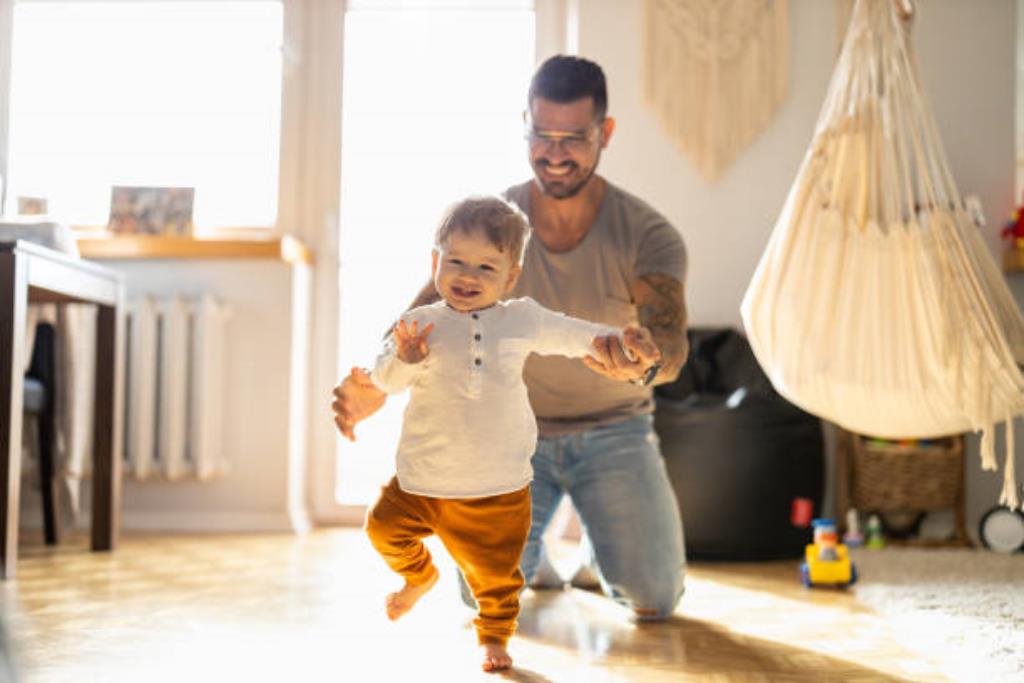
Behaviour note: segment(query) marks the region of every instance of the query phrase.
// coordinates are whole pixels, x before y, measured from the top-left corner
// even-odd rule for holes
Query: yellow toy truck
[[[856,566],[850,561],[847,547],[839,542],[835,523],[830,519],[816,519],[811,522],[814,530],[813,542],[805,547],[805,561],[801,565],[801,578],[805,586],[810,587],[827,586],[845,588],[855,583],[857,579]]]

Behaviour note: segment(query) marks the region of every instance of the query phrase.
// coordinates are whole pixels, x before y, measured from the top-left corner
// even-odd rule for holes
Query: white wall
[[[208,292],[225,304],[230,312],[225,331],[226,362],[223,368],[226,398],[223,410],[223,458],[229,467],[226,473],[209,481],[152,479],[140,482],[125,473],[121,528],[181,531],[304,531],[310,526],[303,476],[307,439],[307,378],[309,346],[310,270],[305,264],[293,265],[267,259],[236,259],[232,260],[145,260],[103,261],[104,265],[124,274],[129,300],[148,295],[161,299],[175,293],[192,300]],[[29,495],[23,507],[27,520],[38,519],[38,497]],[[82,485],[82,510],[87,525],[90,507],[90,481]]]
[[[647,199],[681,230],[690,250],[689,301],[692,322],[702,325],[739,324],[738,307],[750,277],[807,148],[832,70],[836,48],[836,3],[832,0],[791,0],[791,62],[789,94],[767,129],[713,185],[704,181],[686,157],[666,138],[642,97],[642,1],[583,0],[580,18],[580,54],[596,60],[605,70],[609,81],[610,113],[619,120],[615,136],[601,164],[605,176]],[[1013,0],[924,0],[914,32],[923,77],[954,172],[962,191],[979,193],[990,221],[987,236],[995,254],[998,247],[998,225],[1013,206],[1015,9]]]
[[[583,0],[579,9],[580,54],[595,60],[604,67],[609,81],[610,113],[619,120],[614,139],[601,164],[606,177],[648,200],[677,226],[688,244],[691,262],[687,297],[693,325],[739,325],[739,303],[810,140],[836,55],[836,2],[832,0],[791,0],[791,64],[789,93],[769,127],[715,184],[708,184],[662,132],[642,97],[642,1]],[[995,256],[1000,252],[998,229],[1013,206],[1016,7],[1014,0],[920,0],[913,34],[924,81],[953,171],[962,192],[979,194],[989,220],[986,236]],[[979,515],[994,503],[999,481],[995,474],[980,472],[975,450],[967,463],[969,525],[973,528]]]

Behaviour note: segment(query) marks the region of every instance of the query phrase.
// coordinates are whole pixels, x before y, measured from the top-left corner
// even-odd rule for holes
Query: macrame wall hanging
[[[765,128],[786,94],[788,82],[788,0],[647,0],[645,22],[645,95],[666,131],[707,180],[714,181]]]
[[[980,209],[964,202],[954,181],[930,109],[924,97],[909,37],[913,9],[908,0],[858,0],[811,144],[742,303],[742,317],[756,355],[777,389],[795,403],[855,432],[889,438],[932,437],[972,430],[982,430],[982,468],[997,469],[994,441],[995,423],[1006,421],[1006,457],[1001,502],[1014,507],[1019,504],[1013,465],[1013,417],[1024,412],[1024,379],[1017,363],[1024,360],[1024,320],[979,232]]]

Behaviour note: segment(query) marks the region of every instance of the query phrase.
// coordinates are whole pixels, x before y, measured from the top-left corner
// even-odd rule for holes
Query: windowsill
[[[78,233],[77,244],[83,258],[93,259],[277,259],[293,265],[314,263],[312,252],[300,241],[293,236],[243,237],[188,237],[149,235],[114,235],[107,233]]]

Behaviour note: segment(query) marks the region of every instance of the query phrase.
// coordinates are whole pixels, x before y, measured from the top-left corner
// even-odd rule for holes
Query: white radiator
[[[211,296],[205,295],[194,302],[175,295],[159,300],[147,296],[128,306],[125,420],[126,429],[125,452],[127,471],[137,479],[160,477],[173,480],[189,477],[205,480],[226,472],[223,433],[225,335],[228,309]]]

